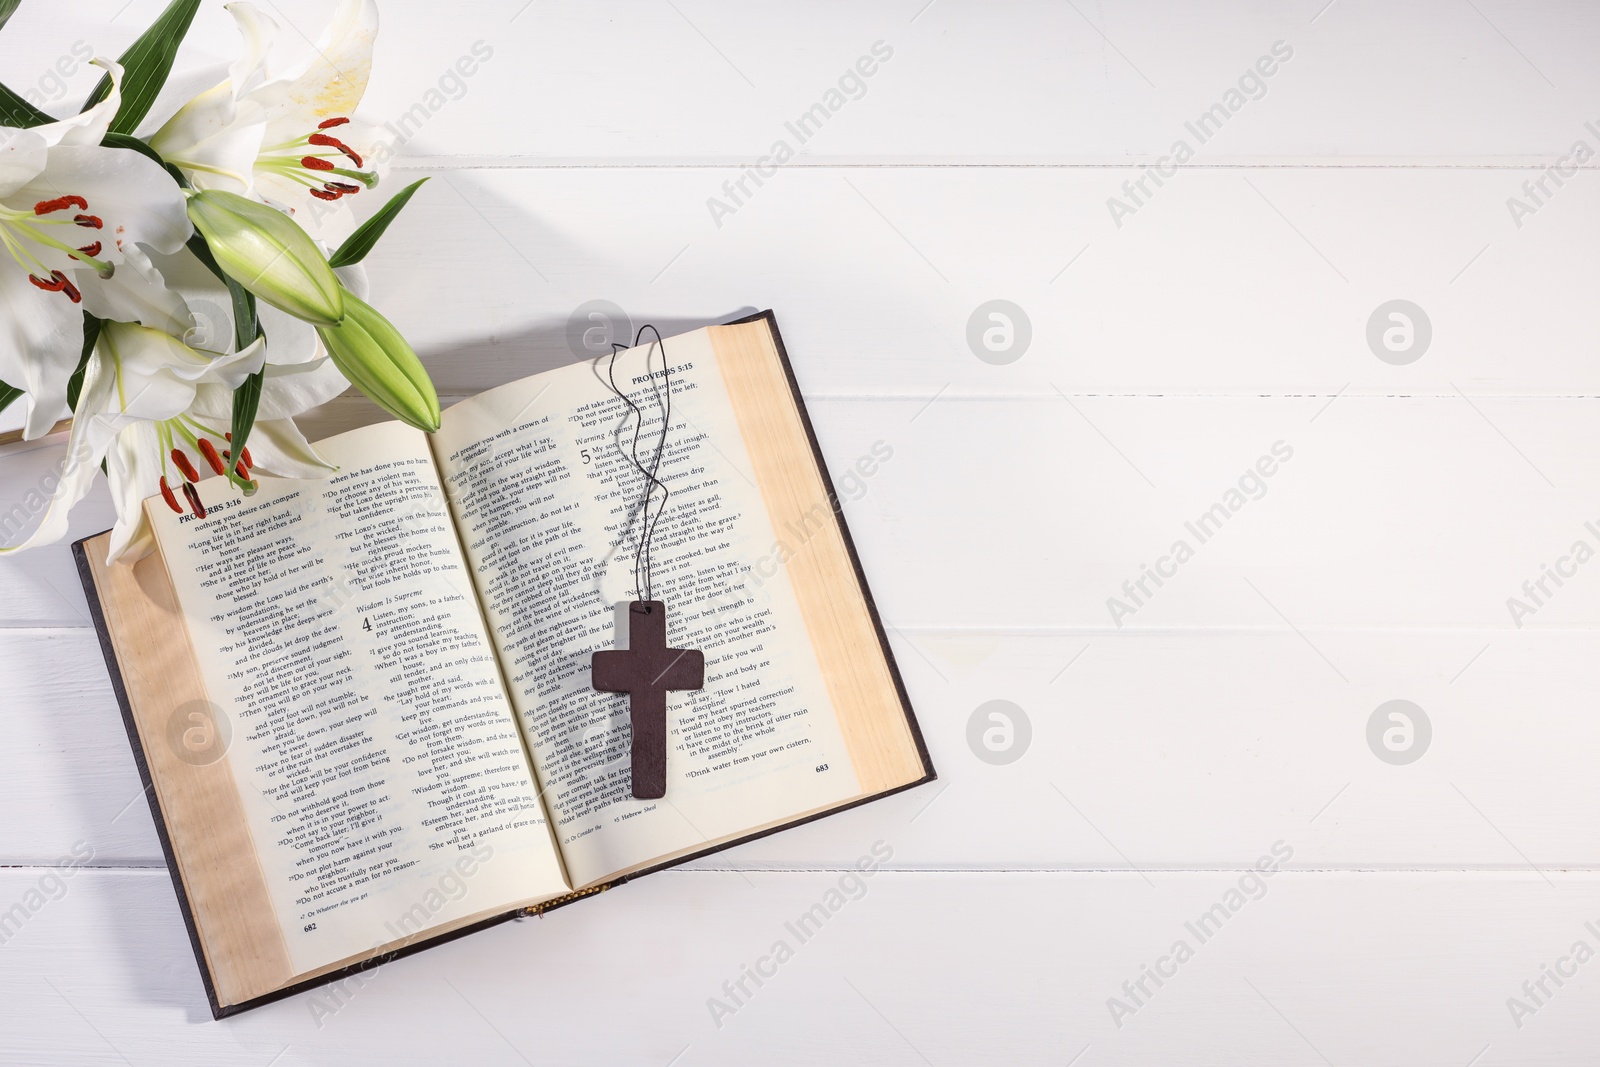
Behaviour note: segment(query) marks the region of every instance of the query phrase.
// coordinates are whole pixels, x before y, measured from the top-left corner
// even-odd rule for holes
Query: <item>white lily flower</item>
[[[121,66],[96,59],[110,73],[112,89],[103,102],[72,118],[31,128],[0,127],[0,244],[10,256],[0,258],[0,315],[9,328],[0,332],[0,379],[24,391],[24,437],[43,436],[64,412],[67,386],[82,351],[83,309],[104,316],[138,320],[165,330],[188,323],[182,299],[167,291],[138,243],[165,254],[178,251],[192,232],[179,187],[162,167],[137,152],[99,146],[120,105]]]
[[[329,243],[342,239],[355,224],[342,199],[378,182],[368,148],[379,141],[375,128],[350,119],[367,86],[379,17],[374,0],[342,0],[312,54],[288,77],[269,80],[265,55],[278,26],[246,1],[227,5],[244,39],[244,51],[230,67],[228,79],[190,101],[147,140],[163,158],[180,168],[196,189],[219,189],[253,196],[290,211],[311,235]]]
[[[342,392],[348,385],[328,359],[313,360],[288,366],[267,366],[257,419],[243,456],[231,457],[229,437],[233,391],[251,374],[263,368],[266,340],[260,339],[242,351],[220,355],[191,348],[164,332],[133,324],[107,322],[88,363],[60,478],[40,526],[23,543],[0,552],[13,552],[56,541],[66,533],[68,511],[87,494],[104,459],[117,514],[107,562],[139,559],[154,546],[143,508],[144,500],[159,495],[177,511],[185,500],[199,513],[201,506],[193,485],[204,471],[220,473],[238,462],[277,476],[310,478],[333,470],[297,429],[292,418]]]

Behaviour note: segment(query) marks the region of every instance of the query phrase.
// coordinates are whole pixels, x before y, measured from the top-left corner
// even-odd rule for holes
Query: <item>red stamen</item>
[[[48,214],[69,207],[75,207],[80,210],[87,210],[87,201],[80,196],[70,194],[56,198],[37,202],[34,206],[35,215]]]
[[[327,201],[331,201],[339,199],[343,194],[337,191],[330,191],[326,189],[317,189],[313,188],[308,190],[311,195],[319,199]]]
[[[52,270],[50,282],[29,273],[29,279],[36,287],[49,292],[62,292],[75,304],[81,302],[81,293],[66,277],[60,270]]]
[[[339,126],[347,123],[351,120],[347,117],[335,117],[324,120],[318,124],[318,129],[327,129]]]
[[[247,468],[250,468],[254,466],[253,460],[247,446],[242,451],[241,459]]]
[[[172,510],[178,514],[182,514],[183,509],[169,486],[166,478],[163,475],[160,479],[160,487],[161,493],[165,501]]]
[[[361,191],[361,186],[357,185],[352,185],[348,182],[325,182],[322,187],[325,189],[336,189],[347,196],[353,196]]]
[[[242,460],[236,464],[234,470],[239,479],[245,481],[249,481],[249,472]]]
[[[307,142],[312,145],[335,148],[352,160],[357,167],[361,167],[363,163],[361,157],[355,151],[338,139],[330,135],[318,133],[310,135]]]
[[[90,257],[98,256],[102,249],[102,243],[98,240],[88,245],[79,247],[78,251]]]
[[[193,512],[197,518],[204,519],[206,515],[206,510],[193,483],[185,482],[182,489],[191,506]]]
[[[218,454],[215,448],[209,440],[202,438],[198,443],[199,450],[216,474],[225,474],[227,469]]]
[[[74,216],[74,222],[78,225],[82,227],[98,229],[102,228],[103,222],[100,217],[88,214],[78,214]]]
[[[311,170],[326,171],[333,170],[335,165],[331,161],[315,156],[308,155],[302,158],[301,165],[307,169]]]
[[[172,448],[171,457],[185,477],[188,482],[195,482],[199,480],[199,474],[189,458],[180,449]]]

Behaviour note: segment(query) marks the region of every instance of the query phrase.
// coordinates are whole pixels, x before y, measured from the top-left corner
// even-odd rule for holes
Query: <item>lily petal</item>
[[[232,15],[243,39],[244,48],[229,68],[230,81],[236,96],[242,97],[259,88],[267,78],[266,60],[268,52],[279,28],[276,22],[263,14],[252,4],[245,1],[224,5],[224,9]]]
[[[322,357],[314,325],[262,302],[258,302],[257,309],[258,318],[268,341],[268,362],[275,365],[302,363]]]
[[[370,75],[373,47],[379,27],[378,11],[374,0],[343,0],[307,60],[285,81],[271,83],[254,94],[265,105],[269,122],[268,144],[300,136],[322,119],[337,116],[349,117],[363,97]]]
[[[32,129],[5,127],[0,129],[0,197],[8,196],[33,179],[45,168],[49,147],[45,139]]]
[[[117,428],[115,422],[97,416],[74,421],[68,440],[66,454],[60,477],[39,526],[22,543],[0,549],[0,554],[12,553],[60,540],[67,532],[70,511],[88,492]],[[100,410],[114,391],[114,377],[97,358],[91,358],[86,369],[82,398],[85,409]]]
[[[257,418],[268,420],[289,419],[316,408],[348,391],[350,384],[331,360],[326,358],[315,362],[283,367],[269,367],[263,382],[263,390]]]
[[[106,58],[94,58],[89,63],[107,70],[112,87],[106,98],[92,108],[63,120],[33,127],[49,146],[85,146],[98,145],[106,134],[121,105],[120,87],[124,71],[120,64]]]
[[[103,325],[101,335],[109,353],[116,361],[124,381],[166,377],[184,383],[213,382],[231,390],[238,387],[249,375],[261,369],[265,351],[264,339],[258,338],[250,346],[238,352],[215,356],[192,349],[166,332],[130,323],[114,322]]]
[[[309,442],[292,419],[258,420],[252,430],[248,444],[258,469],[280,477],[297,478],[320,478],[339,468],[326,460]]]
[[[0,380],[23,390],[24,438],[30,440],[46,435],[66,407],[67,384],[76,367],[83,345],[83,319],[80,307],[59,294],[41,292],[29,282],[25,270],[9,262],[0,262]]]
[[[154,536],[143,505],[144,500],[159,493],[161,445],[153,423],[141,421],[124,428],[113,441],[107,457],[107,474],[112,497],[118,516],[109,542],[107,565],[121,561],[131,563],[148,554],[154,547]]]
[[[250,192],[252,184],[252,168],[261,147],[265,129],[257,108],[246,103],[242,109],[257,116],[254,121],[241,117],[241,108],[230,82],[225,81],[188,101],[148,140],[152,148],[182,170],[193,186],[200,189],[220,188],[243,194]]]
[[[284,366],[267,365],[257,412],[257,421],[290,419],[314,408],[344,393],[350,386],[331,361],[326,358],[312,362]],[[195,399],[189,410],[199,419],[228,420],[232,410],[232,390],[219,384],[202,383],[197,386]]]
[[[14,193],[10,199],[27,203],[74,193],[88,200],[90,212],[104,221],[102,230],[76,230],[75,235],[98,238],[106,247],[106,253],[114,253],[129,241],[141,242],[162,253],[173,253],[183,246],[193,231],[185,210],[183,193],[164,168],[137,152],[94,145],[51,148],[44,171]]]
[[[182,338],[195,328],[195,318],[183,297],[166,285],[161,273],[137,245],[129,241],[122,248],[123,261],[111,279],[98,279],[90,269],[81,267],[74,270],[86,310],[103,319],[121,322],[135,322]]]
[[[104,399],[81,396],[73,425],[86,419],[113,420],[118,417],[160,420],[171,418],[183,412],[193,400],[195,389],[193,380],[162,365],[161,356],[178,350],[189,351],[165,333],[130,324],[106,323],[102,328],[89,366],[103,369],[114,385],[113,393]],[[190,366],[181,368],[187,375],[198,376],[204,369]]]

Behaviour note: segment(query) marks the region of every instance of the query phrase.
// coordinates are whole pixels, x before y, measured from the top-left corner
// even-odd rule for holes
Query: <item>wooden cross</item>
[[[632,787],[635,798],[653,799],[665,796],[667,743],[666,722],[666,690],[697,690],[704,686],[704,655],[700,650],[667,648],[665,605],[660,601],[635,602],[629,604],[629,635],[626,649],[594,652],[591,667],[593,688],[599,691],[630,693]]]

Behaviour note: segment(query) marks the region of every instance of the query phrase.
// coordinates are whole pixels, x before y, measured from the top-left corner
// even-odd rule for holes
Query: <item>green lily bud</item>
[[[373,402],[397,418],[428,433],[440,429],[440,407],[436,390],[415,352],[396,328],[376,310],[346,290],[342,293],[345,316],[340,326],[318,326],[318,332],[336,367]]]
[[[201,233],[221,269],[260,300],[313,324],[332,326],[340,322],[345,312],[342,289],[328,261],[304,230],[284,213],[235,193],[219,190],[204,190],[187,195],[187,213],[195,228]]]

